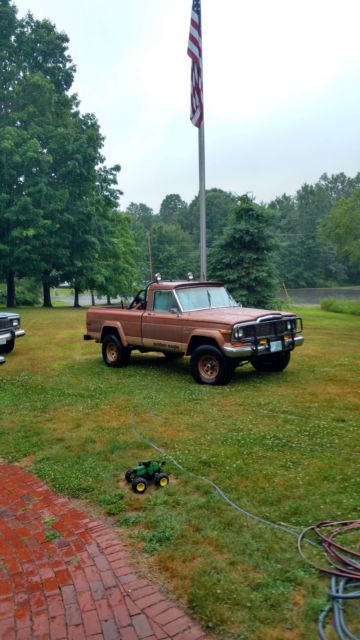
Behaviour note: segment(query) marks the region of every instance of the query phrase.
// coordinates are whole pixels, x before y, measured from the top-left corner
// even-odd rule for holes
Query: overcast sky
[[[239,193],[252,192],[257,201],[267,201],[285,192],[292,195],[305,182],[316,182],[322,173],[332,174],[343,171],[351,177],[360,171],[360,36],[360,0],[251,0],[202,0],[206,166],[206,188],[216,187]],[[70,37],[69,52],[78,68],[73,89],[81,99],[81,112],[95,112],[105,139],[104,153],[107,165],[120,164],[119,186],[124,192],[120,202],[123,210],[132,201],[145,203],[157,212],[164,197],[170,193],[178,193],[189,203],[198,191],[198,151],[197,130],[190,122],[190,59],[186,54],[192,0],[23,0],[14,0],[21,16],[30,10],[37,19],[48,18]]]

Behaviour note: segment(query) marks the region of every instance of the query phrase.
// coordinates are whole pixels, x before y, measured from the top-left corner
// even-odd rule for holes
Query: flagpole
[[[206,211],[205,188],[205,143],[204,122],[204,118],[198,131],[199,166],[199,193],[200,215],[200,280],[207,280],[207,267],[206,244]]]
[[[192,61],[191,70],[191,103],[190,118],[193,125],[198,128],[199,179],[200,230],[200,279],[205,281],[207,276],[206,253],[206,214],[205,191],[205,150],[204,127],[203,83],[202,72],[202,46],[201,23],[201,0],[192,0],[192,6],[188,47],[187,52]]]

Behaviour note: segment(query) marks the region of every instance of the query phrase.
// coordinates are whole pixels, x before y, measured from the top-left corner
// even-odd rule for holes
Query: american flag
[[[203,121],[203,99],[202,76],[202,52],[201,29],[201,0],[193,0],[188,46],[187,52],[192,61],[191,70],[191,105],[190,118],[193,125],[199,128]]]

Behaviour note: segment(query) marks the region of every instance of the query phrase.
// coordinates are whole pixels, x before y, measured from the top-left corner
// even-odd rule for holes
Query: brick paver
[[[72,506],[71,502],[54,494],[44,483],[16,465],[0,464],[0,638],[15,640],[47,639],[52,640],[160,640],[170,638],[181,640],[211,640],[189,616],[163,594],[155,583],[138,576],[125,546],[112,530],[99,520],[94,520]]]

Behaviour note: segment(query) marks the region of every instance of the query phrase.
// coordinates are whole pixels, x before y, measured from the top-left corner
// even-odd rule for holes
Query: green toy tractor
[[[150,481],[154,481],[156,486],[162,488],[169,484],[169,476],[161,470],[165,463],[165,462],[147,460],[140,462],[138,466],[128,469],[125,474],[125,479],[131,486],[134,492],[141,494],[145,492]]]

